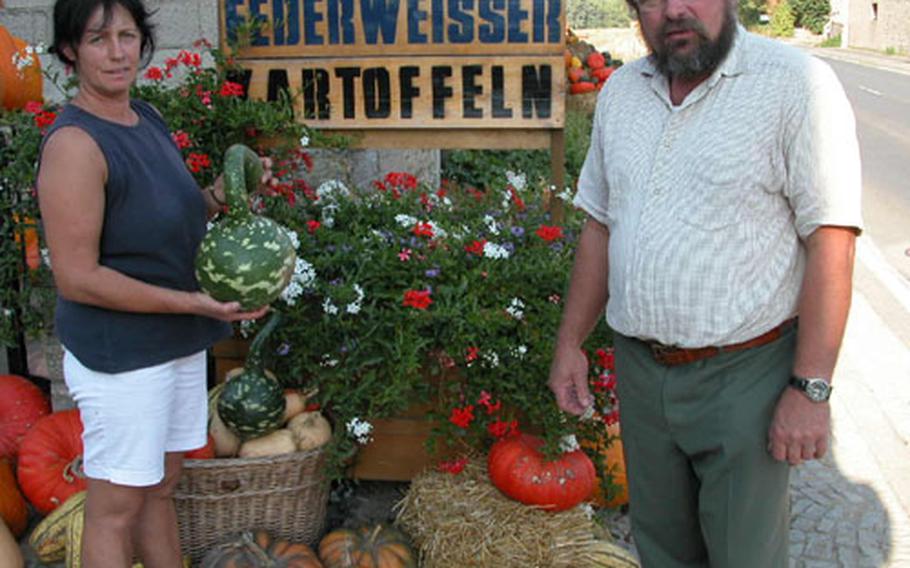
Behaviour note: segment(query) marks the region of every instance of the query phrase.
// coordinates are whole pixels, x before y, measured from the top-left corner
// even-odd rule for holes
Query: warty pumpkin
[[[594,487],[595,475],[594,465],[581,449],[563,453],[560,457],[552,461],[547,461],[539,448],[545,443],[538,437],[523,433],[501,439],[494,444],[488,455],[488,469],[491,482],[505,495],[520,502],[553,511],[570,509],[590,497]]]
[[[24,435],[40,418],[49,414],[51,409],[47,398],[39,388],[26,378],[16,375],[0,375],[0,458],[16,459],[19,446]]]
[[[12,36],[4,26],[0,25],[0,106],[10,110],[23,108],[28,101],[42,101],[42,77],[40,61],[37,55],[31,55],[32,61],[20,69],[14,62],[14,58],[26,56],[25,49],[29,46],[26,42],[18,37]]]
[[[209,550],[202,559],[201,568],[324,568],[313,550],[307,545],[274,538],[267,531],[245,531]]]
[[[82,466],[83,446],[81,436],[83,427],[78,410],[69,409],[50,414],[39,419],[31,429],[27,432],[20,445],[17,475],[20,486],[27,499],[39,512],[46,515],[66,501],[71,495],[86,488],[86,482]]]
[[[355,529],[337,529],[324,536],[319,545],[319,554],[326,568],[416,568],[417,564],[414,553],[405,536],[398,530],[382,523],[372,526],[365,526]]]
[[[20,537],[27,527],[28,517],[28,512],[25,500],[18,487],[15,475],[10,462],[4,458],[0,458],[0,517],[10,529],[15,537]]]

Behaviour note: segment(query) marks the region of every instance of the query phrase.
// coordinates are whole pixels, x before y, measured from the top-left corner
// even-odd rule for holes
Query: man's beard
[[[737,26],[735,11],[735,5],[731,5],[725,15],[722,28],[716,40],[710,41],[704,25],[694,18],[665,22],[651,46],[657,70],[667,77],[676,77],[684,79],[694,79],[711,73],[720,65],[731,49]],[[668,32],[691,30],[697,35],[695,50],[686,54],[676,52],[668,46],[665,39]]]

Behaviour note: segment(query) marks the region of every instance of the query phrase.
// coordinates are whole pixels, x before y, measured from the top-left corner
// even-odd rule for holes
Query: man
[[[589,153],[580,177],[575,204],[590,214],[580,240],[549,381],[561,409],[580,415],[594,402],[587,388],[587,364],[579,348],[604,309],[615,338],[618,391],[629,480],[633,534],[645,567],[787,567],[789,518],[788,467],[824,456],[828,445],[830,385],[850,303],[854,240],[861,228],[859,155],[853,115],[840,84],[828,66],[789,47],[749,34],[737,24],[735,0],[639,0],[635,7],[651,56],[620,68],[599,97]]]

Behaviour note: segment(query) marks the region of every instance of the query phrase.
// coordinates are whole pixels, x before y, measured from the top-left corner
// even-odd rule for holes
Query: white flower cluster
[[[306,290],[312,288],[317,276],[313,265],[301,258],[296,258],[295,270],[291,280],[280,296],[289,307],[295,305],[297,298]]]
[[[341,180],[327,180],[318,186],[316,193],[318,198],[336,202],[343,198],[350,196],[350,190]]]
[[[512,357],[520,360],[524,358],[528,351],[528,347],[525,345],[519,345],[519,346],[511,348],[510,353]]]
[[[304,135],[300,138],[299,143],[300,141],[300,146],[305,148],[305,147],[309,146],[310,140],[309,136],[308,135]]]
[[[362,302],[365,297],[365,290],[359,285],[355,283],[352,287],[357,297],[355,300],[345,305],[345,312],[354,315],[358,314],[362,308]],[[328,315],[337,315],[341,309],[333,302],[331,298],[327,297],[324,300],[322,305],[324,313]]]
[[[565,202],[571,202],[573,197],[573,193],[571,188],[567,186],[564,190],[556,195],[557,198]],[[551,192],[555,192],[555,186],[551,186]]]
[[[362,287],[357,284],[353,284],[353,289],[357,296],[357,299],[353,302],[347,304],[346,309],[347,313],[351,314],[355,314],[359,313],[362,307],[362,302],[365,296],[365,293]]]
[[[484,368],[497,368],[501,362],[497,353],[493,351],[484,351],[482,355],[483,363]]]
[[[498,224],[494,218],[490,215],[485,215],[483,221],[487,228],[490,233],[494,235],[500,235],[500,229]]]
[[[346,429],[349,435],[354,438],[357,443],[362,444],[366,444],[373,440],[371,435],[370,435],[373,429],[373,425],[367,421],[354,416],[346,425]]]
[[[410,228],[416,225],[418,219],[412,216],[404,214],[399,214],[395,216],[396,223],[401,227],[406,228]]]
[[[50,256],[49,249],[42,247],[40,250],[40,255],[43,263],[50,269],[52,269]]]
[[[562,437],[559,444],[560,450],[563,452],[571,452],[580,449],[580,446],[575,435],[573,434],[569,434]]]
[[[483,250],[483,255],[485,258],[498,259],[508,259],[510,255],[509,251],[501,245],[490,242],[485,242]]]
[[[527,178],[525,173],[521,172],[506,171],[506,177],[509,183],[516,191],[521,192],[527,187]]]
[[[295,250],[299,249],[300,244],[299,237],[297,232],[282,226],[282,228],[285,232],[291,242],[293,247]]]
[[[28,45],[24,48],[15,52],[12,56],[12,64],[21,76],[23,70],[35,64],[36,62],[35,56],[44,53],[46,50],[43,44],[38,43],[36,46]]]
[[[509,305],[506,309],[507,313],[514,318],[518,320],[523,319],[524,315],[524,311],[525,305],[523,301],[517,297],[513,297]]]
[[[337,359],[333,358],[328,354],[324,354],[320,362],[320,366],[329,368],[337,366],[339,362]]]
[[[445,230],[432,220],[429,220],[425,222],[430,226],[435,238],[445,238],[449,234]]]
[[[246,338],[250,336],[254,322],[253,320],[242,320],[240,323],[240,333],[243,338]]]

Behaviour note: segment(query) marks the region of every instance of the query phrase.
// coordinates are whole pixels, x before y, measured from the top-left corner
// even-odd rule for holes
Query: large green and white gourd
[[[296,261],[296,253],[286,229],[271,219],[251,213],[248,202],[248,192],[257,188],[263,173],[263,167],[257,155],[247,146],[235,144],[226,151],[224,163],[224,189],[229,211],[208,232],[202,242],[195,261],[196,276],[202,289],[215,299],[223,302],[238,301],[244,309],[254,309],[268,304],[278,297],[285,288],[293,275]]]
[[[279,324],[282,315],[275,311],[251,344],[245,364],[241,372],[229,377],[225,383],[217,400],[217,412],[222,421],[230,430],[244,441],[265,435],[281,427],[284,421],[285,403],[283,388],[273,375],[263,368],[261,353],[267,338]]]

